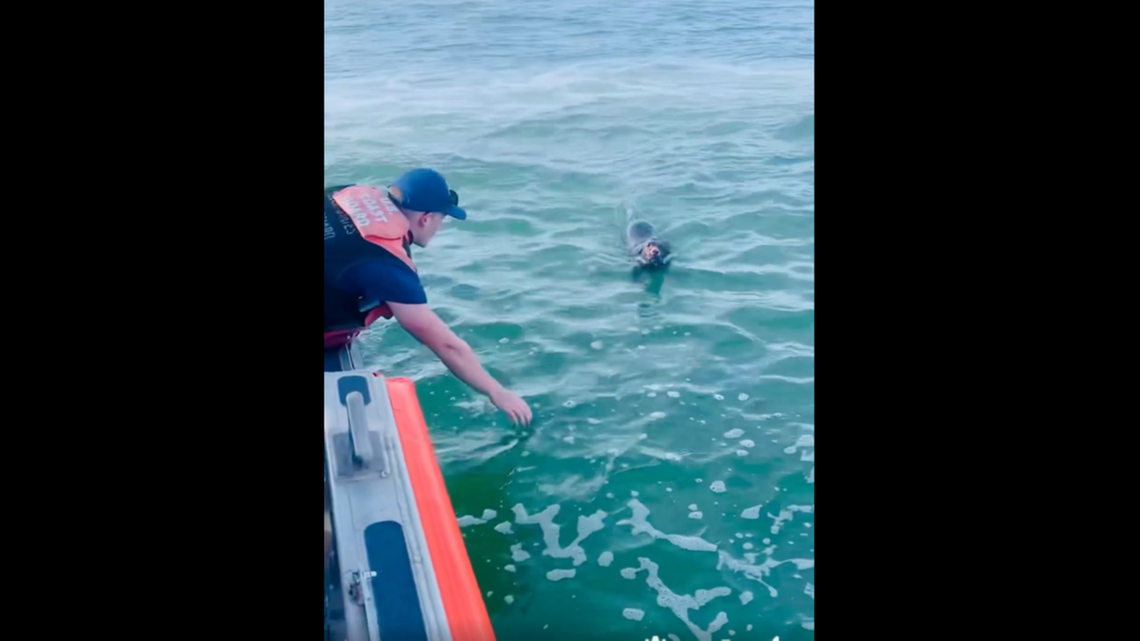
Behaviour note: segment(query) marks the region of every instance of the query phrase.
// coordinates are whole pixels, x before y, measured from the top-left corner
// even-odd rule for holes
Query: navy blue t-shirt
[[[426,294],[416,272],[394,256],[389,259],[381,258],[354,266],[343,274],[335,285],[339,289],[363,296],[366,301],[378,301],[384,303],[411,304],[427,304]]]

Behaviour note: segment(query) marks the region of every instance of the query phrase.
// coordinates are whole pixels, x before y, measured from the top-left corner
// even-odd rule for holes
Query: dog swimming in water
[[[641,269],[651,271],[664,270],[672,260],[672,252],[670,244],[666,241],[658,238],[655,227],[645,219],[631,218],[627,226],[625,235],[626,239],[627,249],[636,266]]]

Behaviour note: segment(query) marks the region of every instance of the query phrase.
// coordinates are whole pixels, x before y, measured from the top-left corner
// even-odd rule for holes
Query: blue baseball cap
[[[418,168],[407,171],[396,179],[389,187],[389,191],[396,204],[405,209],[421,212],[441,213],[462,220],[466,220],[466,211],[458,207],[458,194],[448,186],[443,176],[437,171],[427,168]]]

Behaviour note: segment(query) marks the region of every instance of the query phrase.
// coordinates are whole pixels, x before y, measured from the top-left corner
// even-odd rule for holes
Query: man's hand
[[[491,394],[490,398],[493,404],[508,415],[516,425],[520,424],[525,427],[529,425],[532,419],[532,414],[531,410],[525,401],[520,397],[504,388],[500,388],[497,392]]]
[[[497,407],[509,415],[514,423],[528,425],[532,418],[531,410],[522,399],[504,388],[483,369],[473,350],[448,327],[427,305],[421,304],[416,305],[388,303],[393,315],[403,328],[435,353],[451,372],[471,387],[488,396]]]

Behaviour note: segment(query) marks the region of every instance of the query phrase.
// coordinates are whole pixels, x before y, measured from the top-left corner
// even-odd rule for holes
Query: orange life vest
[[[410,254],[411,236],[408,221],[385,191],[371,186],[352,185],[326,189],[325,218],[325,268],[326,288],[347,270],[359,263],[390,255],[398,258],[412,269],[416,270]],[[389,319],[393,316],[390,308],[384,301],[365,301],[357,299],[361,315],[358,326],[328,328],[325,334],[326,346],[345,343],[381,317]]]

